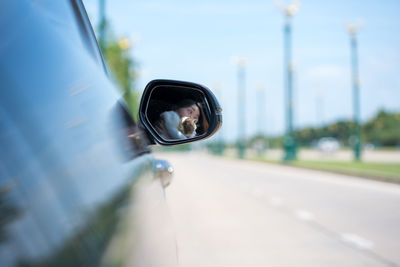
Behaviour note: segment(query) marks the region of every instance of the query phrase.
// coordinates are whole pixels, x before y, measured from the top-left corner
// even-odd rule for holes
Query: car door
[[[117,91],[106,76],[102,58],[81,1],[9,1],[0,2],[0,33],[4,41],[0,46],[0,160],[0,260],[1,266],[84,266],[113,265],[124,266],[177,266],[175,241],[165,201],[163,184],[156,174],[157,163],[150,152],[146,135],[141,132],[119,99]]]

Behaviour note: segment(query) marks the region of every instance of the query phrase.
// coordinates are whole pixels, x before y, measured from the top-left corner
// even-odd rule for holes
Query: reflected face
[[[195,104],[192,105],[187,107],[183,107],[178,109],[177,112],[178,113],[180,117],[187,117],[198,120],[200,115],[200,112],[198,106]]]

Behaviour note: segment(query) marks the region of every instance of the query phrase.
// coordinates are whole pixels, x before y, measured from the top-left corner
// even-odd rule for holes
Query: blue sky
[[[224,109],[223,137],[234,141],[237,133],[237,68],[234,58],[241,55],[248,58],[246,69],[246,112],[247,121],[246,136],[250,137],[260,129],[267,134],[280,134],[284,129],[283,38],[283,15],[273,1],[250,0],[246,1],[224,0],[182,1],[106,0],[106,13],[114,33],[118,37],[125,36],[133,42],[132,56],[140,63],[140,76],[137,84],[140,91],[151,79],[164,78],[192,81],[206,85],[216,93]],[[400,0],[378,0],[326,1],[308,0],[300,2],[300,8],[293,20],[293,60],[295,65],[294,94],[294,127],[314,126],[342,119],[350,119],[352,115],[352,105],[349,38],[345,26],[345,22],[364,21],[358,36],[361,89],[361,115],[363,120],[370,119],[380,108],[400,112]],[[264,90],[265,115],[261,122],[256,121],[257,93],[260,87]],[[93,24],[98,25],[98,0],[83,0]],[[317,99],[323,104],[317,105]]]

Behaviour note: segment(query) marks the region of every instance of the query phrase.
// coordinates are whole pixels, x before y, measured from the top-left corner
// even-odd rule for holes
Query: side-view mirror
[[[188,82],[169,80],[154,80],[148,83],[143,93],[139,109],[139,116],[140,124],[145,128],[153,142],[163,145],[174,145],[192,142],[208,138],[218,131],[222,124],[222,110],[215,96],[207,87],[197,84]]]

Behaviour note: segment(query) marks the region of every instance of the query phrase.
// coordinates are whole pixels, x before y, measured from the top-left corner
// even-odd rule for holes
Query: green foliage
[[[207,148],[211,153],[220,155],[223,154],[226,147],[226,144],[222,141],[216,141],[208,143],[206,145]]]
[[[363,143],[371,143],[380,146],[400,146],[400,113],[389,113],[382,110],[377,113],[377,115],[362,126],[362,139]],[[326,126],[317,128],[309,127],[294,131],[294,137],[298,146],[311,146],[318,140],[323,137],[334,137],[345,146],[350,146],[351,138],[355,128],[355,124],[350,121],[339,121]],[[281,136],[270,138],[263,136],[255,136],[248,141],[248,146],[251,146],[256,140],[265,139],[264,141],[268,143],[270,148],[282,147],[283,141],[283,137]]]
[[[317,140],[323,137],[333,137],[337,139],[344,145],[349,145],[349,141],[353,130],[355,126],[353,122],[347,121],[339,121],[332,124],[328,125],[324,127],[316,128],[312,128],[310,127],[295,131],[294,136],[299,146],[310,146]]]
[[[247,143],[247,147],[255,147],[256,145],[256,143],[263,144],[265,148],[281,148],[283,145],[283,137],[281,136],[272,137],[268,137],[261,135],[256,135],[248,140]]]
[[[103,42],[98,44],[102,51],[104,59],[106,63],[110,78],[114,83],[120,89],[124,99],[134,119],[137,118],[139,103],[139,93],[134,86],[137,79],[137,63],[131,56],[131,46],[129,42],[126,38],[118,38],[114,36],[109,28],[109,23],[106,18],[99,26],[98,31],[99,42],[101,38]]]
[[[394,113],[390,114],[382,110],[377,115],[375,118],[367,122],[363,127],[363,132],[365,137],[365,141],[379,145],[386,146],[393,146],[400,145],[400,113]]]
[[[105,55],[107,64],[109,68],[113,73],[114,78],[116,79],[120,87],[125,91],[130,90],[131,88],[131,78],[133,78],[132,68],[133,60],[129,56],[129,50],[123,50],[117,41],[113,40],[114,41],[106,43],[105,51]]]
[[[123,48],[117,40],[110,40],[105,44],[104,53],[105,59],[112,79],[119,88],[120,88],[124,98],[134,118],[138,115],[139,100],[139,93],[135,90],[134,85],[137,77],[136,72],[136,65],[134,60],[130,56],[130,48]]]
[[[369,178],[373,178],[383,180],[395,182],[400,183],[400,165],[397,163],[382,163],[360,162],[346,162],[324,161],[295,161],[290,164],[293,166],[308,168],[313,169],[333,172],[351,175],[355,175]]]

